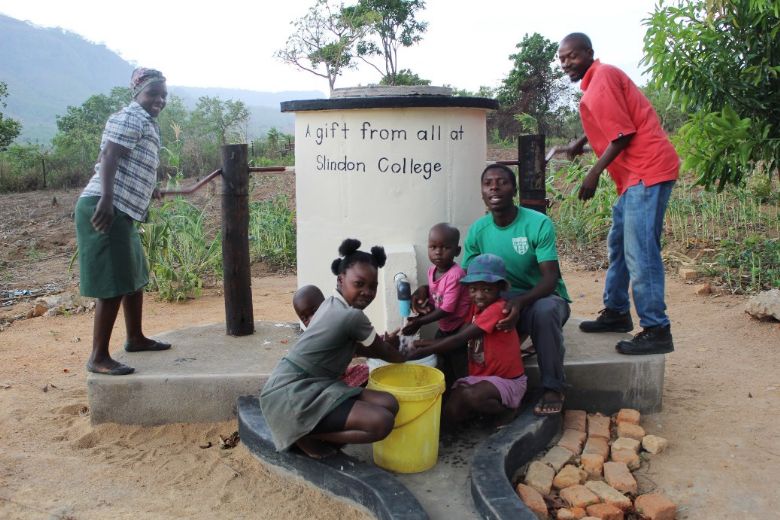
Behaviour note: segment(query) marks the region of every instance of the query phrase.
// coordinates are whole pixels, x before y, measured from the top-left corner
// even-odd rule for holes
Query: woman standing
[[[124,349],[129,352],[166,350],[172,345],[144,337],[142,330],[143,287],[148,283],[148,269],[135,223],[145,220],[151,198],[158,196],[155,186],[159,161],[160,133],[156,118],[166,105],[167,91],[165,78],[157,69],[137,68],[130,77],[133,101],[126,107],[109,117],[102,136],[99,155],[94,174],[76,203],[75,216],[79,255],[81,295],[97,298],[94,321],[92,352],[85,368],[91,372],[112,375],[132,374],[134,368],[110,358],[109,340],[121,304],[123,308],[127,337]]]

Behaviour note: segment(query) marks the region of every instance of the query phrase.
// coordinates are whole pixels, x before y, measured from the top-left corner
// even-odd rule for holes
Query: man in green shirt
[[[513,200],[517,187],[515,175],[508,167],[494,163],[484,170],[481,177],[481,193],[489,213],[472,224],[465,241],[463,266],[464,270],[473,258],[481,254],[490,253],[499,256],[504,260],[511,289],[505,297],[508,302],[504,312],[508,315],[497,327],[507,330],[515,326],[520,334],[530,335],[537,354],[544,394],[535,407],[535,413],[542,415],[560,413],[563,405],[565,381],[563,367],[564,349],[562,329],[570,314],[569,297],[559,269],[554,226],[550,219],[539,212],[516,206]]]

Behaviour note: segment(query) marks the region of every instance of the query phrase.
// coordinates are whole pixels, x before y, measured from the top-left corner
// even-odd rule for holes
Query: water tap
[[[400,315],[404,320],[410,316],[411,310],[411,286],[405,273],[399,272],[394,276],[394,281],[396,289]]]

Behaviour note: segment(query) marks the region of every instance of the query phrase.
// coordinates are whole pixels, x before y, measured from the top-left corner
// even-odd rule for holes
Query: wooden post
[[[226,334],[233,336],[251,335],[254,331],[253,305],[252,301],[248,231],[249,227],[249,207],[248,200],[249,188],[248,151],[246,143],[222,146],[222,240],[224,291],[226,318]]]
[[[521,135],[518,139],[518,162],[519,178],[518,187],[521,206],[541,212],[546,214],[546,197],[545,174],[545,137],[542,133],[538,135]]]

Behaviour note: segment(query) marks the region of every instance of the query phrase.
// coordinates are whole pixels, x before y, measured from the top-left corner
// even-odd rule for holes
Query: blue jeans
[[[667,181],[647,187],[642,182],[627,189],[612,208],[613,221],[608,236],[609,265],[603,297],[605,307],[622,313],[630,310],[628,290],[630,281],[634,303],[642,328],[669,325],[664,298],[664,268],[661,256],[661,238],[665,210],[675,181]]]

